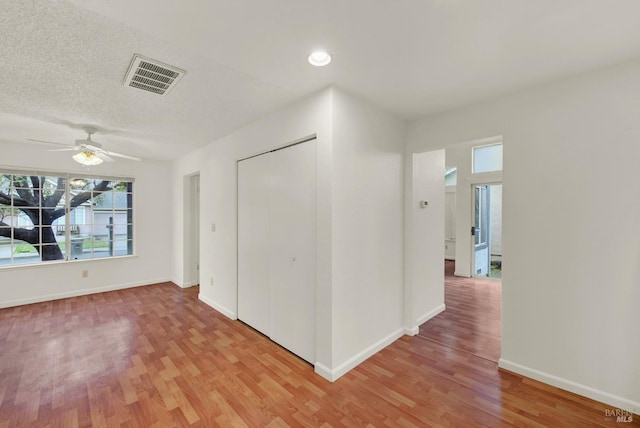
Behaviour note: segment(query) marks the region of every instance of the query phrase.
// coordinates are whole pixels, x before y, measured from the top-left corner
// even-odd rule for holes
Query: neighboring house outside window
[[[133,180],[109,177],[80,177],[63,174],[30,173],[0,170],[0,267],[5,266],[133,255]]]

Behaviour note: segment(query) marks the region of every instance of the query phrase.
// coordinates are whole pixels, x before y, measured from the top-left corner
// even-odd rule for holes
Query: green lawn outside
[[[102,248],[107,248],[109,245],[109,243],[105,241],[89,239],[84,239],[83,244],[83,249]],[[13,253],[17,254],[37,253],[36,248],[28,244],[23,244],[17,246]],[[62,251],[65,251],[66,246],[65,243],[59,243],[58,245]]]

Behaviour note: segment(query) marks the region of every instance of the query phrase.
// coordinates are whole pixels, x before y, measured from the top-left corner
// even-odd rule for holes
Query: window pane
[[[40,186],[42,189],[45,198],[52,196],[55,192],[59,190],[62,192],[65,192],[66,180],[65,178],[52,177],[49,176],[45,177],[41,177],[41,181]]]
[[[72,236],[69,241],[69,250],[70,260],[76,260],[86,258],[90,258],[91,253],[90,244],[87,249],[87,244],[85,238],[78,236]]]
[[[475,147],[473,149],[473,173],[478,173],[496,171],[501,171],[503,162],[503,148],[502,144],[495,144],[495,145]]]
[[[11,244],[11,228],[5,227],[0,226],[0,266],[5,265],[11,263],[11,252],[12,251]]]
[[[132,254],[132,240],[128,239],[126,235],[117,235],[111,243],[113,250],[113,255],[117,256],[128,255]]]
[[[20,211],[12,207],[0,204],[0,222],[5,223],[8,227],[15,224],[17,220],[17,216],[19,215]]]
[[[111,189],[111,182],[107,180],[95,179],[85,179],[86,181],[86,185],[82,187],[84,188],[82,189],[89,190],[98,189],[101,191],[109,189]]]
[[[457,183],[457,169],[456,167],[452,167],[450,168],[446,168],[445,171],[445,186],[455,186]]]
[[[39,222],[40,217],[40,213],[38,209],[30,209],[25,211],[19,210],[18,211],[17,215],[14,216],[12,226],[19,228],[22,228],[30,230],[34,228],[34,224],[31,217],[28,215],[32,215],[34,219]]]
[[[10,243],[11,237],[11,228],[7,227],[1,227],[0,225],[0,245],[2,245],[6,243]]]
[[[93,192],[91,201],[95,210],[111,210],[113,207],[113,193],[109,191],[110,192],[103,192],[101,193]]]
[[[89,180],[82,178],[71,178],[69,181],[69,187],[71,191],[71,192],[75,192],[77,193],[84,190],[90,190],[90,186],[91,186],[90,180]]]
[[[6,194],[10,194],[11,182],[12,179],[11,175],[5,174],[0,174],[0,193]]]
[[[119,210],[114,212],[112,216],[113,218],[113,224],[116,225],[126,225],[128,222],[128,215],[127,210]]]
[[[18,188],[32,188],[34,187],[31,180],[31,178],[23,175],[14,175],[12,181],[12,187],[17,189]],[[35,187],[39,187],[39,185],[35,186]]]
[[[91,249],[95,252],[108,252],[109,250],[109,241],[104,237],[98,237],[94,236],[89,243],[91,245]]]
[[[42,252],[41,257],[42,261],[58,261],[66,259],[66,246],[62,243],[58,244],[60,245],[54,244],[45,244],[40,247]]]
[[[18,240],[14,240],[14,244],[12,246],[12,252],[15,257],[22,255],[38,255],[39,246],[34,246],[26,242]]]

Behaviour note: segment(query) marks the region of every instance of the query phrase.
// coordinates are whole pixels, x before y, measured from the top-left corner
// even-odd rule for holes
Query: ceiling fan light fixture
[[[93,152],[89,151],[81,151],[73,155],[73,159],[77,162],[83,165],[88,166],[95,166],[100,164],[104,161]]]
[[[331,61],[331,57],[327,52],[323,51],[316,51],[309,55],[308,60],[309,63],[315,66],[324,66],[330,63]]]
[[[84,187],[88,184],[86,180],[81,178],[74,178],[70,180],[70,184],[73,186],[78,187]]]

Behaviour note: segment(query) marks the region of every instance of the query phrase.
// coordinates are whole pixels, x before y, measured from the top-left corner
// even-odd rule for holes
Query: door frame
[[[187,288],[200,284],[199,270],[200,262],[200,172],[190,174],[185,175],[183,181],[184,196],[183,211],[183,264],[182,271],[183,271],[181,288]]]

